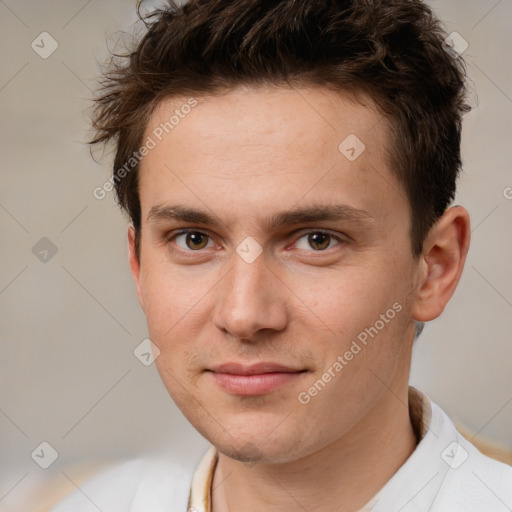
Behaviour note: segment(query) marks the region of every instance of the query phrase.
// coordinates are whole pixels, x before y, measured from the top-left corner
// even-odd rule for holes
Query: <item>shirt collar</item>
[[[439,434],[431,429],[441,430],[441,418],[437,414],[433,423],[432,404],[428,396],[412,386],[408,388],[409,413],[418,444],[415,450],[393,477],[384,486],[359,512],[376,512],[400,509],[405,506],[407,502],[400,507],[396,506],[399,498],[404,496],[404,484],[409,488],[412,483],[422,484],[421,475],[430,474],[428,470],[434,471],[435,476],[444,477],[439,474],[446,471],[445,466],[441,466],[436,473],[428,464],[423,466],[421,471],[414,472],[427,460],[432,460],[428,456],[432,443],[439,439]],[[195,471],[192,480],[188,504],[188,512],[211,512],[211,491],[214,473],[218,460],[218,450],[212,445],[200,462]],[[424,488],[418,487],[419,492],[415,497],[419,496]],[[443,482],[441,478],[439,486]],[[431,488],[435,490],[433,484]],[[407,482],[403,481],[407,478]]]

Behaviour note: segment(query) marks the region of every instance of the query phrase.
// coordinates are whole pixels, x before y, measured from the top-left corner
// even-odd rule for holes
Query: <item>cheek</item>
[[[369,410],[394,379],[394,375],[401,366],[401,355],[406,355],[403,349],[405,327],[409,324],[407,294],[390,286],[377,287],[369,286],[365,290],[357,289],[353,291],[330,288],[326,291],[328,298],[315,298],[316,312],[329,327],[330,335],[316,338],[314,351],[317,369],[301,391],[299,399],[311,417],[322,417],[326,423],[345,429],[362,417],[365,411]],[[303,332],[309,331],[306,325]]]
[[[405,331],[410,322],[410,285],[399,266],[376,265],[371,269],[367,267],[341,269],[336,275],[336,279],[325,280],[320,287],[305,286],[297,290],[297,294],[304,294],[304,302],[310,306],[310,310],[306,310],[299,320],[302,333],[308,333],[313,337],[315,333],[315,326],[325,332],[324,336],[315,336],[314,343],[310,343],[317,363],[318,373],[322,374],[330,369],[336,376],[333,380],[332,390],[338,386],[344,389],[351,388],[349,393],[358,395],[359,387],[366,388],[376,379],[369,370],[374,371],[377,375],[390,376],[393,371],[403,345]],[[326,380],[330,379],[330,375],[326,375]]]
[[[214,278],[203,273],[193,272],[191,268],[175,270],[160,257],[152,258],[147,257],[141,272],[141,289],[145,307],[145,313],[151,338],[157,345],[162,344],[161,351],[168,343],[179,343],[180,333],[186,330],[189,336],[193,336],[200,327],[207,315],[205,311],[207,304],[207,292],[213,285],[209,282]]]
[[[379,267],[372,269],[361,267],[341,268],[313,282],[296,282],[293,290],[307,307],[301,320],[308,323],[319,322],[331,330],[332,334],[346,340],[356,335],[364,328],[378,320],[395,302],[403,300],[403,283],[388,271],[384,271]]]

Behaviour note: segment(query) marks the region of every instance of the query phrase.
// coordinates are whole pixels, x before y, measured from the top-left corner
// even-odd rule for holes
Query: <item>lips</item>
[[[211,371],[219,373],[238,375],[243,375],[247,376],[252,375],[259,375],[267,373],[294,373],[303,371],[302,369],[290,367],[276,363],[267,362],[258,363],[249,365],[245,365],[238,363],[228,363],[213,367]]]
[[[209,371],[217,384],[225,391],[231,394],[239,396],[257,396],[267,394],[302,377],[307,370],[288,366],[271,362],[264,362],[248,365],[232,362],[212,367]]]

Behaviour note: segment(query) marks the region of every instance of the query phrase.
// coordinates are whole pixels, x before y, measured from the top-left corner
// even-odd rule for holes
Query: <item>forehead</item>
[[[398,184],[388,168],[388,126],[372,100],[363,94],[342,93],[319,87],[288,88],[280,87],[241,87],[221,94],[192,97],[174,97],[162,101],[154,111],[146,128],[145,137],[154,139],[155,146],[141,162],[140,191],[143,214],[156,204],[164,204],[186,188],[191,201],[209,198],[217,203],[226,203],[225,197],[215,195],[212,191],[224,188],[234,202],[242,196],[247,205],[258,202],[260,206],[284,208],[300,201],[307,204],[308,198],[332,203],[338,198],[348,205],[365,209],[370,205],[375,209],[384,200],[393,201],[392,194],[403,196]]]
[[[387,127],[373,100],[361,92],[342,92],[316,86],[297,88],[270,86],[236,87],[235,89],[196,97],[171,97],[160,102],[153,113],[146,129],[147,134],[164,131],[162,135],[170,144],[173,138],[176,144],[183,142],[180,138],[183,126],[187,125],[186,137],[193,136],[194,140],[189,140],[189,145],[194,145],[200,151],[212,141],[216,144],[233,146],[233,141],[249,152],[251,147],[266,144],[276,149],[296,150],[299,154],[304,153],[313,146],[317,148],[319,143],[331,150],[348,135],[353,134],[368,142],[367,149],[372,152],[387,143]],[[188,105],[197,102],[197,106],[192,107]]]

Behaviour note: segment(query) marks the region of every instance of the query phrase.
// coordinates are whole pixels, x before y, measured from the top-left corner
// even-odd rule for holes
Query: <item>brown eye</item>
[[[203,248],[207,245],[208,241],[208,236],[202,233],[198,232],[192,232],[187,234],[186,241],[188,247],[194,250]]]
[[[203,249],[207,246],[210,241],[210,237],[206,234],[201,232],[193,231],[179,233],[175,238],[177,246],[184,250],[197,251]]]
[[[316,233],[312,233],[308,235],[308,242],[311,247],[316,250],[323,250],[329,247],[331,240],[331,236],[325,233],[318,232]]]
[[[322,252],[332,248],[343,243],[343,240],[339,237],[323,231],[310,231],[299,238],[295,243],[295,248],[300,250]]]

